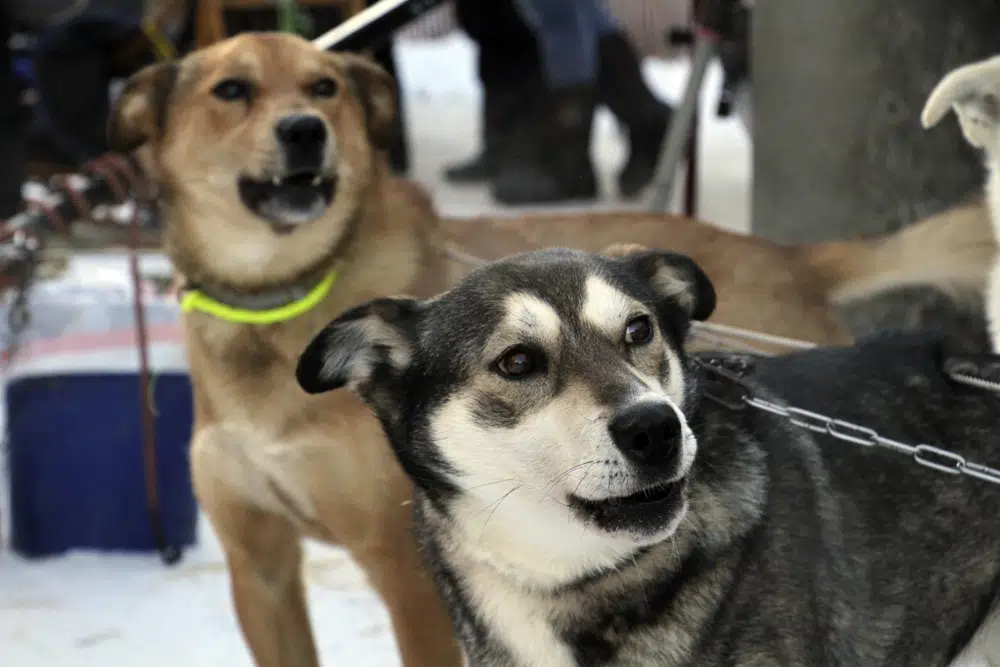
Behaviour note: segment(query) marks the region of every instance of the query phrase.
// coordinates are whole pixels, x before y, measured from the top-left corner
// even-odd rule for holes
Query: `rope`
[[[91,180],[81,191],[72,187],[67,178],[55,178],[50,183],[51,192],[59,195],[55,204],[33,201],[26,212],[0,225],[0,245],[11,242],[15,245],[26,236],[39,239],[48,229],[70,236],[73,221],[84,219],[94,220],[93,213],[96,206],[109,203],[124,204],[133,195],[139,196],[143,191],[143,181],[133,163],[122,155],[106,154],[82,166],[82,173]],[[140,239],[139,228],[139,207],[137,201],[129,222],[130,270],[133,287],[133,300],[139,361],[139,390],[141,417],[143,461],[147,508],[154,540],[163,562],[169,565],[179,561],[182,551],[176,546],[168,543],[160,505],[156,464],[155,411],[152,374],[150,369],[148,335],[139,262]],[[7,257],[0,261],[0,275],[7,275],[23,263]]]
[[[710,336],[714,334],[720,337],[727,337],[801,350],[814,349],[818,345],[811,342],[754,331],[715,323],[703,322],[693,322],[692,325],[696,333],[700,335],[708,334]]]

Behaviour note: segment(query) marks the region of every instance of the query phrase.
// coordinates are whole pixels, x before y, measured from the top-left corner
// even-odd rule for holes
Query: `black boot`
[[[672,115],[671,107],[657,98],[648,87],[642,76],[640,61],[632,46],[624,34],[617,33],[600,39],[599,55],[598,97],[620,121],[628,133],[630,146],[628,159],[618,178],[619,189],[622,196],[631,197],[639,193],[652,179]]]
[[[446,168],[444,173],[446,180],[455,183],[483,182],[489,178],[491,157],[497,145],[505,142],[520,122],[519,114],[524,114],[524,101],[517,96],[528,94],[527,89],[534,89],[541,74],[541,61],[536,38],[532,29],[526,24],[513,0],[454,0],[456,22],[478,46],[477,69],[484,96],[483,103],[482,145],[479,154],[463,162]]]
[[[497,155],[504,150],[504,144],[510,141],[524,123],[526,99],[536,87],[523,84],[515,86],[509,85],[484,87],[483,106],[482,149],[480,153],[464,162],[446,168],[444,174],[447,181],[454,183],[478,183],[488,180],[494,171],[494,164],[497,160]]]
[[[522,117],[525,128],[509,140],[499,164],[492,176],[492,194],[498,202],[509,205],[552,204],[560,202],[594,200],[598,194],[596,178],[590,156],[590,142],[595,103],[594,92],[589,86],[553,90],[541,97],[543,105],[538,110],[524,109]]]

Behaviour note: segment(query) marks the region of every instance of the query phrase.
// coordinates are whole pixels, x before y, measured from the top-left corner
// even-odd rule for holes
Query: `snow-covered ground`
[[[27,562],[8,551],[0,551],[0,667],[252,667],[232,612],[222,554],[209,526],[202,523],[199,547],[187,553],[179,567],[165,568],[154,555],[138,556],[80,553],[40,562]],[[406,43],[399,51],[415,164],[414,177],[433,188],[440,210],[456,217],[498,210],[483,187],[451,188],[439,177],[443,166],[472,154],[477,145],[479,92],[474,78],[472,45],[462,37],[449,37],[438,41]],[[398,665],[386,615],[358,571],[342,551],[310,544],[306,568],[312,617],[323,664],[350,667],[386,667]],[[710,102],[704,106],[700,217],[734,230],[748,229],[749,144],[738,120],[719,120],[711,116],[719,82],[719,69],[712,69],[706,93]],[[611,118],[602,113],[596,124],[593,152],[605,183],[610,183],[622,154]],[[651,83],[670,100],[678,99],[687,69],[681,64],[648,62],[646,73]],[[620,208],[624,203],[610,198],[601,207]],[[9,507],[0,486],[0,507]]]

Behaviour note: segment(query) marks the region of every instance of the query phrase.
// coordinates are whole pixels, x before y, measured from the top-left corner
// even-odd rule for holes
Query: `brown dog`
[[[566,245],[596,253],[613,244],[626,243],[668,248],[691,256],[714,281],[718,302],[711,322],[822,344],[850,343],[852,335],[838,319],[835,307],[896,287],[923,285],[936,287],[955,297],[980,299],[996,249],[985,204],[980,198],[887,235],[870,239],[784,246],[761,238],[731,233],[690,219],[644,213],[535,215],[530,217],[443,221],[444,233],[450,243],[470,255],[490,260],[527,249]]]
[[[312,400],[295,385],[294,364],[305,344],[329,319],[365,299],[405,291],[429,296],[445,286],[444,261],[428,260],[434,215],[408,189],[390,189],[380,148],[387,145],[395,105],[389,76],[364,58],[324,53],[299,38],[276,33],[239,36],[195,53],[177,63],[150,66],[130,80],[117,103],[110,134],[122,151],[147,146],[162,198],[167,252],[193,294],[266,317],[252,318],[207,312],[195,303],[183,319],[195,398],[195,420],[191,456],[196,495],[225,548],[236,610],[247,641],[259,667],[312,667],[318,664],[308,620],[301,574],[302,535],[347,547],[387,606],[405,666],[416,667],[462,664],[449,621],[410,534],[410,488],[367,407],[344,391]],[[301,293],[321,294],[320,302],[296,317],[285,317],[281,308],[303,303]],[[314,291],[335,271],[335,281],[326,294]]]
[[[881,241],[786,247],[674,217],[637,214],[543,217],[522,221],[448,222],[442,231],[429,200],[414,184],[389,179],[380,149],[386,145],[395,107],[387,75],[362,58],[321,53],[305,40],[281,34],[245,34],[196,53],[175,64],[153,66],[132,78],[117,104],[112,135],[120,149],[145,148],[162,195],[168,254],[196,297],[183,317],[197,412],[191,460],[197,495],[226,549],[235,606],[246,638],[259,667],[312,667],[317,664],[300,575],[303,535],[348,548],[388,607],[406,666],[434,667],[460,664],[451,629],[410,535],[409,486],[370,411],[344,390],[308,397],[297,387],[293,371],[300,352],[323,325],[350,307],[377,296],[403,293],[430,296],[473,268],[446,247],[449,239],[467,253],[492,257],[549,244],[595,249],[622,241],[669,247],[693,255],[710,273],[719,294],[718,322],[829,343],[848,339],[831,314],[830,301],[839,292],[917,281],[978,290],[994,248],[988,224],[969,208]]]

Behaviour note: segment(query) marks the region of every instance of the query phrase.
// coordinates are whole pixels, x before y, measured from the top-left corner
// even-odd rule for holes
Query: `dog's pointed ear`
[[[380,66],[366,57],[350,53],[338,52],[337,55],[345,67],[355,92],[364,108],[369,138],[373,146],[381,150],[388,150],[396,138],[398,133],[396,88],[392,77]]]
[[[693,320],[703,321],[709,318],[714,311],[716,303],[716,296],[714,288],[709,278],[695,261],[685,255],[670,251],[649,249],[638,244],[616,244],[606,249],[600,254],[628,264],[637,272],[638,276],[650,286],[659,298],[669,301],[678,306]]]
[[[962,66],[950,72],[939,82],[928,98],[921,115],[921,121],[925,129],[934,126],[951,110],[955,111],[964,135],[971,145],[977,148],[996,149],[998,145],[1000,122],[1000,55],[989,59]]]
[[[368,302],[347,311],[331,322],[312,340],[300,356],[296,370],[296,378],[301,388],[309,394],[318,394],[345,387],[360,394],[367,399],[373,387],[401,375],[411,363],[416,341],[416,330],[423,307],[422,302],[408,298],[383,298]]]
[[[109,147],[118,152],[130,152],[160,137],[165,129],[168,101],[176,79],[178,70],[176,63],[157,63],[144,68],[132,76],[126,83],[111,111],[108,128]]]

